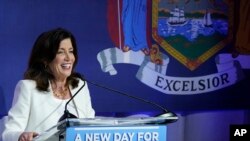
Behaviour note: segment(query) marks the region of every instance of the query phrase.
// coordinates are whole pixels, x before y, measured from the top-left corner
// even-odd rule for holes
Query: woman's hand
[[[35,132],[23,132],[19,137],[18,141],[33,141],[31,140],[39,134]]]

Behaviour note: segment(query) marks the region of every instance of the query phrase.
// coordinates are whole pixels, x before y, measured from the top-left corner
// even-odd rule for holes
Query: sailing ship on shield
[[[206,27],[212,27],[213,23],[212,24],[211,14],[207,9],[204,15],[203,21],[203,25]]]
[[[184,8],[180,8],[177,6],[167,13],[166,11],[168,10],[162,12],[165,17],[163,16],[158,18],[158,35],[159,35],[165,39],[166,39],[172,36],[178,38],[177,36],[179,35],[184,37],[190,42],[195,42],[200,35],[201,38],[205,36],[210,37],[217,33],[221,35],[218,36],[224,36],[227,34],[228,26],[227,21],[219,18],[215,19],[212,18],[211,10],[207,9],[206,9],[201,12],[197,11],[199,12],[194,13],[185,11]],[[219,15],[216,12],[214,16],[215,16]]]
[[[185,8],[181,9],[177,7],[176,7],[170,12],[171,16],[168,18],[166,23],[170,26],[182,26],[188,23],[187,22],[187,21],[185,17],[184,9]]]

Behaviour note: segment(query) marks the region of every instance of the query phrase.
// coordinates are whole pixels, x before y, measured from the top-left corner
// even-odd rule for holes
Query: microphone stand
[[[84,83],[73,96],[72,95],[70,90],[70,93],[72,97],[70,98],[65,105],[65,108],[64,113],[60,118],[58,122],[60,122],[66,119],[72,118],[76,118],[78,117],[68,111],[67,107],[70,101],[71,102],[77,94],[81,91],[84,86],[85,86],[86,82],[83,80]]]
[[[85,85],[86,84],[85,80],[82,79],[84,83],[73,96],[72,95],[71,90],[70,93],[72,97],[70,98],[65,105],[65,108],[64,113],[60,118],[58,122],[60,122],[64,120],[65,120],[65,123],[64,124],[60,124],[57,128],[60,132],[61,131],[59,134],[59,141],[61,141],[61,139],[64,139],[64,134],[63,136],[64,130],[62,129],[65,129],[71,125],[68,124],[70,124],[68,119],[71,118],[76,118],[78,117],[68,111],[67,107],[70,101],[71,102],[74,98],[82,89]]]
[[[85,78],[84,79],[84,80],[91,84],[96,86],[110,91],[115,92],[121,95],[130,97],[131,98],[138,99],[136,100],[142,101],[146,103],[151,104],[159,108],[164,111],[164,113],[154,116],[157,117],[164,117],[162,118],[171,117],[177,117],[177,115],[175,113],[171,112],[162,106],[156,103],[142,98],[127,94],[127,93],[122,92],[115,89],[104,86],[105,85],[98,84],[94,82],[90,81]]]

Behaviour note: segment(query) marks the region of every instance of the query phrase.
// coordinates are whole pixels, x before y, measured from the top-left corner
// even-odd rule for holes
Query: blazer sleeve
[[[8,117],[7,121],[5,125],[5,129],[3,132],[2,136],[4,141],[17,141],[21,133],[25,131],[26,126],[29,119],[30,107],[31,92],[30,91],[27,84],[24,83],[26,82],[22,80],[17,83],[14,93],[14,96],[12,106],[8,113]]]

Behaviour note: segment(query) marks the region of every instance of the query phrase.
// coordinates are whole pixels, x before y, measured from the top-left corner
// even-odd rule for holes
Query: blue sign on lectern
[[[66,141],[167,141],[166,136],[167,131],[167,127],[162,125],[161,126],[151,125],[146,125],[142,126],[120,126],[96,127],[71,127],[67,128],[66,133]]]

